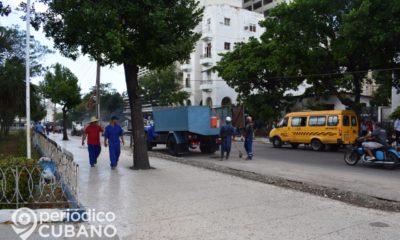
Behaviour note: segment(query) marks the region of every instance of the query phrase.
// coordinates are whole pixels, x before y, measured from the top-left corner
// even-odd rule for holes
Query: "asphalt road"
[[[283,177],[289,180],[312,183],[344,190],[353,191],[388,200],[400,201],[400,169],[392,170],[387,170],[381,167],[376,167],[366,166],[360,163],[355,166],[347,166],[344,161],[344,149],[335,152],[327,151],[317,152],[301,147],[298,149],[293,149],[289,147],[284,147],[280,149],[273,148],[271,144],[265,143],[254,143],[254,160],[248,161],[239,158],[237,148],[244,152],[243,146],[243,142],[236,142],[237,149],[233,146],[231,159],[227,161],[219,161],[219,153],[212,155],[203,155],[197,149],[182,157],[197,159],[200,161],[213,161],[218,164],[222,164],[239,170],[254,172],[271,176]],[[165,146],[161,145],[154,150],[166,153]]]

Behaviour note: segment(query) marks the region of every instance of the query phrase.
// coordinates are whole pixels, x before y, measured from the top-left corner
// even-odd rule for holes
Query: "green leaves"
[[[103,65],[128,63],[134,65],[146,66],[152,68],[165,67],[176,61],[182,60],[189,55],[193,48],[194,44],[200,36],[192,31],[201,20],[202,10],[198,6],[198,2],[194,0],[142,1],[131,1],[127,0],[113,1],[102,0],[94,2],[87,0],[78,1],[72,0],[62,1],[45,1],[49,6],[48,11],[42,14],[36,14],[36,18],[43,22],[46,35],[54,39],[55,46],[65,56],[75,58],[81,53],[89,55],[92,59],[101,60]]]
[[[253,41],[238,45],[234,51],[225,55],[216,68],[220,75],[227,80],[228,84],[239,91],[239,97],[247,100],[251,94],[263,94],[282,93],[275,98],[283,98],[285,90],[297,88],[302,81],[307,82],[311,87],[306,93],[320,97],[326,95],[336,95],[346,105],[356,111],[360,111],[360,99],[365,77],[369,71],[373,71],[383,68],[388,69],[398,67],[398,54],[400,50],[400,18],[400,3],[396,0],[383,1],[377,0],[340,0],[336,1],[326,0],[297,0],[287,4],[282,4],[272,10],[270,16],[259,24],[267,30],[261,37],[261,42]],[[342,92],[353,94],[352,99],[342,97]],[[387,103],[387,90],[385,97],[376,102]],[[385,88],[391,88],[386,83]]]
[[[181,90],[181,86],[180,82],[182,82],[174,66],[171,66],[164,69],[160,69],[152,71],[147,75],[139,79],[139,83],[142,90],[141,91],[144,102],[150,103],[154,106],[170,106],[176,104],[182,104],[190,95],[186,92]]]
[[[50,99],[53,103],[61,105],[65,111],[68,111],[80,103],[80,88],[78,85],[78,80],[76,76],[67,68],[58,63],[53,66],[54,72],[48,71],[45,75],[44,80],[40,83],[40,87],[43,94],[46,98]]]

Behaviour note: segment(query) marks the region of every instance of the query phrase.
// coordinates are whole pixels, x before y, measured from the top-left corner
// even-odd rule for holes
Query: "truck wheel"
[[[172,136],[170,136],[167,141],[167,147],[169,151],[170,154],[174,156],[177,156],[178,154],[177,144],[175,138]]]
[[[317,139],[313,139],[311,142],[311,148],[315,151],[321,151],[323,150],[325,146],[324,145],[321,141]]]

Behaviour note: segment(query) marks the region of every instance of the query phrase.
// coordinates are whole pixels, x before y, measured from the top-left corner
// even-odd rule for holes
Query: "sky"
[[[42,30],[36,31],[31,27],[31,34],[42,44],[55,51],[55,53],[46,55],[42,60],[44,66],[50,66],[56,63],[59,63],[67,67],[78,77],[80,86],[82,90],[82,93],[87,93],[91,87],[95,85],[96,75],[96,63],[92,61],[91,62],[87,56],[80,56],[75,62],[71,59],[63,57],[54,47],[52,39],[46,38]],[[121,66],[113,66],[113,68],[107,67],[101,67],[101,83],[111,83],[113,88],[114,88],[121,93],[126,91],[125,81],[123,67]],[[21,30],[26,30],[26,23],[20,18],[23,13],[16,11],[15,9],[19,4],[21,2],[26,2],[19,0],[3,0],[3,5],[10,5],[13,11],[8,17],[0,17],[0,25],[9,27],[17,24]],[[37,84],[41,81],[42,77],[32,78],[32,83]],[[35,8],[39,11],[45,11],[45,6],[36,5]]]

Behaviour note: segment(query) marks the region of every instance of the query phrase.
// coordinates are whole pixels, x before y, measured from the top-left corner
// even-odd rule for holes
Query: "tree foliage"
[[[64,55],[74,59],[80,54],[86,54],[103,64],[123,64],[125,71],[125,77],[131,110],[131,114],[133,130],[133,138],[135,145],[133,157],[135,169],[150,169],[143,126],[142,104],[140,90],[137,77],[139,66],[153,69],[168,66],[177,61],[186,60],[200,36],[192,30],[200,23],[202,11],[197,0],[177,0],[139,1],[121,0],[117,1],[101,0],[97,1],[87,0],[76,1],[72,0],[57,1],[45,0],[37,0],[48,4],[48,9],[45,13],[36,15],[44,24],[44,29],[47,36],[54,39],[55,47]]]
[[[234,88],[238,95],[238,101],[244,103],[250,114],[254,117],[272,121],[276,119],[284,109],[291,105],[291,101],[290,96],[286,96],[286,92],[299,86],[303,80],[294,78],[292,81],[285,81],[281,75],[285,73],[280,67],[277,59],[271,57],[273,54],[273,46],[263,43],[256,39],[252,38],[246,43],[239,43],[235,45],[235,50],[224,54],[220,62],[214,68],[222,78],[226,80],[227,84]]]
[[[189,97],[189,93],[182,91],[181,80],[175,66],[171,66],[164,69],[159,69],[152,71],[138,80],[142,89],[143,100],[145,103],[149,103],[153,106],[170,106],[176,104],[182,105],[187,98]]]
[[[0,135],[7,134],[16,117],[25,117],[25,89],[26,85],[25,80],[25,57],[24,52],[25,46],[25,33],[14,27],[8,28],[0,26],[0,112]],[[31,40],[31,60],[32,64],[31,75],[36,76],[40,75],[43,69],[40,61],[43,56],[50,51],[33,38]],[[40,94],[36,86],[31,83],[31,108],[32,118],[34,121],[42,119],[46,113],[44,107],[40,101]]]
[[[54,72],[49,71],[45,74],[44,79],[40,84],[41,91],[45,97],[51,100],[54,104],[58,104],[62,106],[63,120],[63,140],[68,140],[67,131],[67,115],[70,110],[80,103],[81,99],[80,92],[80,88],[78,85],[78,78],[67,68],[58,63],[53,66]]]
[[[7,16],[11,11],[11,7],[9,5],[5,5],[1,2],[3,1],[0,1],[0,16]]]
[[[268,94],[276,89],[281,93],[285,89],[296,89],[300,82],[307,82],[311,87],[310,91],[316,96],[333,95],[337,96],[343,104],[358,112],[362,109],[360,102],[362,86],[368,71],[383,72],[379,69],[389,69],[398,67],[397,57],[400,45],[400,30],[399,26],[400,2],[395,0],[384,1],[376,0],[342,0],[338,1],[324,0],[296,0],[289,3],[284,3],[273,9],[268,17],[259,24],[266,29],[259,44],[254,41],[238,45],[233,53],[229,53],[224,56],[217,69],[223,77],[228,77],[227,82],[245,96],[250,94]],[[238,75],[244,83],[239,80],[233,82],[228,78],[234,78],[233,74]],[[350,92],[354,96],[350,100],[347,96]],[[263,53],[263,58],[253,56],[260,56],[259,50]],[[249,52],[244,54],[246,47]],[[260,80],[254,83],[254,78]],[[234,59],[235,53],[238,59]],[[278,98],[283,95],[279,93]]]
[[[120,120],[123,120],[123,116],[124,104],[122,95],[112,88],[110,83],[105,84],[100,84],[100,90],[101,116],[101,121],[106,121],[112,116],[120,116]],[[71,119],[79,121],[89,120],[91,116],[96,116],[96,111],[95,104],[96,88],[92,87],[90,92],[84,95],[80,104],[75,107],[72,112]]]

